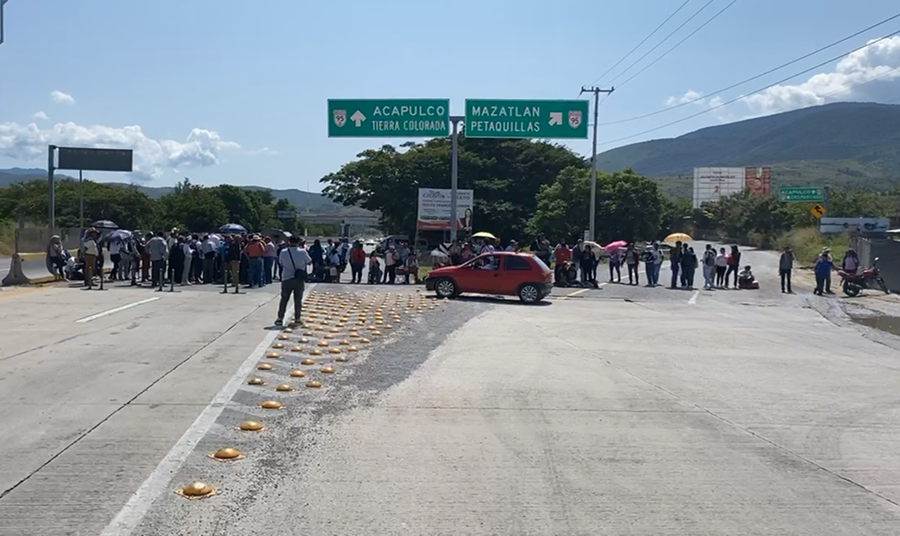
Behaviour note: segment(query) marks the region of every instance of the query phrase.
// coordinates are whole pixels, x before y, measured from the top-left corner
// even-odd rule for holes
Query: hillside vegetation
[[[829,184],[835,186],[862,186],[878,189],[891,189],[900,184],[900,105],[886,105],[869,103],[834,103],[702,129],[676,138],[647,141],[606,151],[598,157],[601,170],[616,170],[630,167],[638,173],[655,178],[671,180],[672,184],[663,184],[664,191],[690,196],[690,181],[695,167],[723,167],[772,166],[773,187]]]
[[[278,190],[255,186],[240,187],[249,190],[270,190],[274,199],[284,199],[299,210],[316,214],[331,214],[349,216],[373,216],[371,212],[361,208],[352,206],[348,207],[332,201],[321,194],[292,189]],[[47,174],[46,170],[13,168],[15,169],[0,170],[0,188],[7,187],[13,184],[19,184],[34,179],[45,179]],[[150,199],[157,200],[174,191],[175,187],[151,187],[121,183],[106,183],[115,186],[134,188],[147,195]],[[62,180],[70,177],[57,173],[56,178]]]

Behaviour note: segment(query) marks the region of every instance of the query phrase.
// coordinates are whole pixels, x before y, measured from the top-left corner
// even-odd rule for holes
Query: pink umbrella
[[[611,253],[614,251],[627,246],[627,242],[622,240],[618,241],[614,241],[602,247],[606,253]]]

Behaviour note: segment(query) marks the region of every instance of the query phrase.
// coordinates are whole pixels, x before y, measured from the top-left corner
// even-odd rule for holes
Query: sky
[[[134,148],[134,174],[85,173],[97,180],[168,186],[187,177],[197,185],[234,184],[321,191],[320,178],[352,160],[362,150],[409,140],[327,138],[328,98],[448,98],[452,114],[462,114],[465,98],[530,99],[575,99],[584,84],[617,88],[599,107],[598,142],[600,151],[641,141],[677,136],[703,127],[839,100],[900,103],[900,34],[849,54],[869,42],[900,30],[900,18],[776,72],[718,94],[713,93],[809,53],[900,13],[896,0],[631,0],[622,3],[591,0],[456,0],[452,2],[257,0],[157,0],[150,2],[111,0],[9,0],[4,11],[5,41],[0,47],[0,168],[46,166],[47,145]],[[604,74],[680,7],[670,21],[611,72]],[[838,56],[844,57],[758,93],[753,92]],[[564,142],[581,155],[590,155],[590,140]],[[708,24],[673,50],[675,45],[711,18]],[[662,40],[693,16],[678,32]]]

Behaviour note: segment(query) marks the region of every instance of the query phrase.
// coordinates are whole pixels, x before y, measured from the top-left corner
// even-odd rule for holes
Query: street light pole
[[[593,121],[592,160],[592,164],[590,190],[589,237],[592,241],[596,239],[595,230],[596,198],[597,155],[597,140],[599,93],[611,94],[616,88],[604,89],[596,87],[582,87],[579,94],[589,93],[593,93],[594,97],[593,116]]]
[[[457,211],[458,185],[458,135],[459,131],[458,126],[459,122],[466,120],[464,116],[450,116],[449,119],[452,125],[451,136],[451,195],[450,218],[450,238],[451,242],[457,240],[457,226],[458,222]]]

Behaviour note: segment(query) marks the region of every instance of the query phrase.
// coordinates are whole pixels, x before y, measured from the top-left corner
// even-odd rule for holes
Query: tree
[[[538,141],[468,139],[461,135],[459,145],[459,188],[475,190],[474,223],[478,230],[487,230],[506,239],[524,236],[526,221],[537,208],[536,195],[542,185],[551,183],[564,168],[584,166],[583,160],[565,147]],[[421,144],[406,143],[398,148],[390,145],[360,153],[357,160],[344,165],[341,169],[322,178],[323,193],[330,198],[345,205],[358,205],[381,214],[382,223],[386,231],[412,234],[415,230],[418,188],[445,188],[449,187],[451,147],[449,138],[437,138]]]
[[[659,239],[663,207],[663,198],[656,183],[628,169],[610,174],[598,173],[595,227],[598,241],[605,243],[621,239],[630,241]],[[542,232],[553,240],[573,241],[583,235],[583,231],[588,225],[590,198],[590,170],[580,167],[571,167],[561,171],[553,183],[542,187],[537,196],[537,207],[533,216],[529,219],[528,228],[532,234]]]

